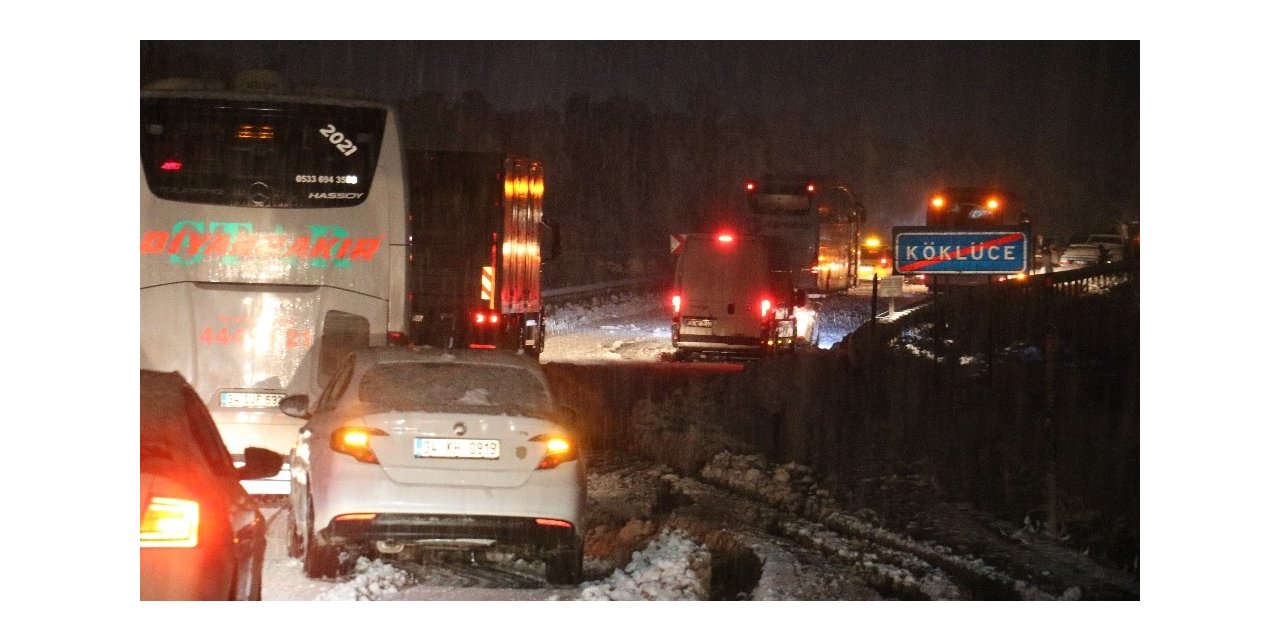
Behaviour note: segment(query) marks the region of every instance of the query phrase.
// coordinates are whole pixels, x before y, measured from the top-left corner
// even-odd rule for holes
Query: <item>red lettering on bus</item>
[[[320,237],[316,239],[315,244],[311,252],[310,257],[315,258],[329,258],[332,252],[332,248],[340,238],[334,237]]]
[[[378,248],[381,240],[377,238],[362,238],[357,241],[355,249],[351,252],[350,259],[371,261]]]
[[[145,254],[158,253],[162,252],[168,239],[168,233],[161,231],[149,231],[144,234],[141,243],[141,252]]]
[[[199,252],[200,248],[205,238],[199,233],[188,229],[184,229],[174,237],[167,250],[168,253],[175,254],[179,253],[185,240],[187,244],[186,252],[188,256],[194,256]]]
[[[347,254],[350,250],[351,246],[351,238],[344,238],[339,248],[337,258],[346,258]]]
[[[237,235],[231,249],[231,255],[236,256],[248,256],[253,253],[257,243],[257,234],[247,233]]]
[[[286,256],[295,256],[299,258],[307,258],[309,254],[311,242],[309,236],[296,236],[292,245],[287,252]]]
[[[225,255],[228,251],[228,247],[230,243],[230,236],[223,233],[218,233],[214,234],[210,234],[206,241],[205,256],[216,255]]]

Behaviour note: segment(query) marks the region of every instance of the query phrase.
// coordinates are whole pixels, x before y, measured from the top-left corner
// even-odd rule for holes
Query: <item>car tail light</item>
[[[161,170],[166,171],[180,171],[183,167],[183,162],[176,160],[167,160],[162,162],[160,166]]]
[[[570,522],[561,520],[545,518],[535,518],[534,520],[537,525],[561,528],[567,528],[572,529],[574,525]]]
[[[565,435],[542,434],[530,438],[530,442],[544,442],[546,446],[546,452],[536,469],[551,469],[562,463],[578,459],[577,446]]]
[[[730,233],[721,233],[717,235],[717,240],[722,244],[731,244],[734,240],[734,236]]]
[[[936,209],[941,209],[946,203],[946,199],[942,196],[939,195],[934,197],[931,201],[931,205]]]
[[[377,436],[387,436],[386,432],[380,429],[360,426],[345,426],[334,431],[330,440],[331,449],[339,453],[349,455],[362,462],[375,464],[379,462],[372,448],[372,437]]]
[[[986,208],[990,210],[995,210],[999,208],[1001,204],[1000,200],[994,197],[990,197],[986,202]]]
[[[162,497],[152,497],[142,515],[140,522],[140,547],[171,547],[192,548],[198,544],[199,515],[199,503],[191,500]]]

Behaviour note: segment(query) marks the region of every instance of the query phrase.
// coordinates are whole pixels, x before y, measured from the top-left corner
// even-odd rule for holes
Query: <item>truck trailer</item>
[[[543,254],[544,236],[553,249],[558,243],[552,228],[543,221],[544,165],[539,159],[512,153],[407,149],[406,156],[409,207],[408,220],[408,271],[409,343],[451,348],[493,348],[515,351],[538,359],[545,342],[545,316],[541,292],[541,264],[555,256]]]

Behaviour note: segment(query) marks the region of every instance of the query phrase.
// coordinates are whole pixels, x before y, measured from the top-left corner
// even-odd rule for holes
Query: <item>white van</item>
[[[791,290],[791,275],[786,269],[785,249],[776,238],[728,233],[698,233],[687,235],[677,261],[671,300],[673,312],[672,340],[677,361],[696,355],[741,355],[758,356],[780,348],[793,348],[797,343],[797,317],[793,305],[805,305],[804,293]],[[813,329],[810,321],[805,328]]]

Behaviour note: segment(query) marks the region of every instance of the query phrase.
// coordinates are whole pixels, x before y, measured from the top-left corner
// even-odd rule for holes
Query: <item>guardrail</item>
[[[556,288],[543,290],[542,297],[545,302],[552,303],[563,303],[590,298],[595,296],[629,292],[646,291],[665,284],[668,279],[653,277],[640,277],[587,284],[578,286]]]

